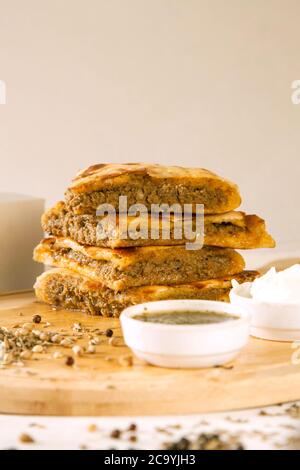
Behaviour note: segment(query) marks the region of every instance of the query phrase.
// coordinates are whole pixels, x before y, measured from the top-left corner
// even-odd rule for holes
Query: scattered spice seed
[[[169,425],[169,428],[176,429],[180,429],[183,427],[179,424],[171,424],[173,425]]]
[[[134,442],[138,441],[137,440],[137,436],[133,435],[129,437],[129,441]]]
[[[90,341],[90,344],[93,345],[99,345],[101,342],[100,338],[96,337],[94,339],[93,337]]]
[[[59,351],[57,351],[53,353],[53,357],[54,359],[58,359],[63,357],[63,354]]]
[[[104,360],[110,362],[114,360],[115,359],[111,356],[106,356],[105,355]]]
[[[13,359],[13,358],[12,354],[8,353],[5,353],[3,357],[2,362],[4,365],[8,365],[12,363]]]
[[[225,441],[220,434],[200,433],[195,439],[191,440],[184,437],[177,441],[166,445],[166,449],[169,450],[243,450],[244,448],[242,444],[238,440],[235,436],[229,436]]]
[[[67,366],[71,366],[74,365],[74,361],[75,362],[73,357],[72,356],[68,356],[66,359],[65,363]]]
[[[68,329],[59,329],[52,331],[37,328],[36,315],[32,316],[32,322],[28,322],[21,325],[16,324],[14,329],[0,326],[0,340],[1,344],[0,363],[0,368],[5,368],[12,364],[24,364],[21,360],[30,359],[30,353],[42,353],[46,352],[57,344],[71,349],[76,345],[73,355],[78,355],[97,352],[95,346],[101,343],[101,338],[95,335],[102,335],[106,334],[109,342],[114,347],[119,338],[112,339],[113,333],[113,329],[103,330],[96,328],[83,327],[79,322],[72,324],[73,332],[71,337]],[[88,344],[84,347],[75,344],[81,338],[87,339]],[[55,347],[51,357],[53,358],[66,357],[59,353],[55,354]],[[124,365],[130,364],[131,359],[125,359]],[[44,321],[43,327],[52,325],[48,322]],[[118,360],[110,357],[108,360]]]
[[[25,350],[20,353],[20,358],[23,359],[30,359],[32,355],[32,352],[29,350]]]
[[[0,341],[2,341],[0,360],[0,365],[3,364],[7,365],[11,363],[17,364],[19,360],[29,358],[29,351],[34,352],[43,352],[49,345],[48,341],[48,336],[41,336],[40,330],[34,329],[30,331],[33,325],[34,324],[30,324],[30,329],[24,328],[13,329],[0,326]],[[28,326],[25,323],[24,326]]]
[[[38,335],[40,340],[44,341],[48,341],[49,339],[49,335],[46,333],[43,332]]]
[[[22,433],[19,437],[19,441],[23,443],[33,443],[35,442],[33,438],[28,434],[26,433]]]
[[[121,431],[119,429],[115,429],[111,432],[110,437],[115,439],[119,439],[121,435]]]
[[[133,357],[129,355],[125,356],[121,356],[118,360],[119,364],[124,367],[131,367],[133,364]]]
[[[191,444],[189,440],[183,437],[184,438],[182,438],[176,442],[170,445],[167,445],[167,449],[170,450],[187,450],[190,448],[190,444]]]
[[[29,329],[23,327],[19,329],[20,330],[17,330],[16,334],[17,332],[18,336],[24,336],[28,335],[29,331]]]
[[[78,356],[82,355],[83,349],[80,347],[82,346],[76,345],[74,346],[73,346],[72,350],[75,355]]]
[[[128,431],[133,432],[135,432],[137,429],[137,425],[135,423],[131,423],[129,427],[128,426]]]
[[[37,337],[40,337],[41,333],[40,330],[36,329],[34,329],[33,331],[32,329],[32,334]]]
[[[41,322],[42,318],[40,315],[36,314],[37,315],[34,315],[32,319],[33,323],[39,324]]]
[[[296,404],[291,405],[286,411],[287,414],[294,418],[300,418],[300,407],[299,405],[295,403]]]
[[[78,332],[82,331],[82,327],[81,323],[74,323],[72,328],[74,331],[78,331]]]
[[[60,345],[65,347],[69,347],[72,346],[73,342],[70,338],[64,338],[66,339],[62,339],[60,342]]]
[[[108,344],[111,346],[116,346],[117,344],[117,339],[114,337],[110,337],[108,341]]]
[[[92,433],[97,431],[98,429],[96,424],[90,424],[88,427],[88,432],[91,432]]]
[[[245,424],[249,422],[248,419],[236,418],[230,417],[232,416],[228,416],[224,418],[226,419],[225,420],[232,423],[241,424]]]
[[[61,342],[63,338],[58,334],[56,334],[51,337],[51,341],[52,343],[56,343],[56,344]]]
[[[235,367],[234,366],[233,364],[229,364],[227,365],[215,365],[214,368],[220,368],[226,370],[231,370]]]

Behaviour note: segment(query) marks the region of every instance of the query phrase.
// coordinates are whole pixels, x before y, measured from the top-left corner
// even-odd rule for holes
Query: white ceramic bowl
[[[242,312],[250,315],[250,335],[263,339],[278,341],[293,341],[300,340],[300,303],[277,303],[257,301],[251,297],[250,291],[251,283],[248,282],[237,286],[232,289],[230,293],[230,298],[231,304]]]
[[[230,304],[213,301],[189,300],[171,300],[145,303],[129,307],[123,311],[120,318],[125,342],[133,351],[137,357],[157,366],[176,368],[189,368],[208,367],[225,364],[233,359],[246,344],[249,336],[249,317],[247,313],[240,313],[239,309]],[[201,325],[174,325],[145,322],[133,318],[136,314],[160,312],[202,311],[206,310],[237,315],[239,319],[229,320],[225,322]]]

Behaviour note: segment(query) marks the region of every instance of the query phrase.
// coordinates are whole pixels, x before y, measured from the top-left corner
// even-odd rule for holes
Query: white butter
[[[300,264],[296,264],[291,267],[279,272],[273,267],[264,275],[253,282],[250,289],[250,293],[253,299],[260,301],[267,302],[285,303],[286,302],[300,302]]]
[[[0,193],[0,293],[17,291],[18,290],[31,289],[36,277],[43,271],[43,267],[32,260],[32,254],[34,246],[39,242],[43,235],[40,223],[41,214],[44,210],[44,200],[30,196],[8,193]]]

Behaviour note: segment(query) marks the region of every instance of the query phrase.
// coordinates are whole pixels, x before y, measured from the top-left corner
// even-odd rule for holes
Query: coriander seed
[[[126,367],[131,367],[133,364],[133,360],[132,356],[128,355],[123,355],[125,356],[121,356],[118,361],[121,366]]]
[[[20,353],[20,358],[23,359],[30,359],[32,355],[32,352],[29,350],[25,350]]]
[[[58,359],[63,357],[63,354],[59,351],[57,351],[53,353],[53,357],[54,359]]]
[[[43,341],[48,341],[49,337],[50,336],[46,333],[43,332],[39,334],[39,339]]]
[[[71,339],[69,338],[65,338],[60,341],[60,345],[64,347],[68,347],[72,346],[73,343]]]
[[[34,328],[33,327],[32,323],[27,323],[29,322],[25,323],[22,325],[22,329],[23,328],[30,331]]]
[[[92,432],[91,433],[98,431],[96,430],[98,429],[96,424],[90,424],[88,427],[88,432]]]
[[[58,334],[56,334],[51,337],[51,342],[54,343],[59,343],[61,342],[63,338]]]
[[[19,441],[23,443],[33,443],[35,442],[33,438],[28,434],[26,433],[22,433],[19,437]]]
[[[80,356],[82,354],[83,350],[81,347],[82,346],[76,345],[75,346],[74,345],[72,349],[73,353],[77,356]]]
[[[112,346],[116,346],[117,344],[117,338],[113,337],[110,337],[108,341],[109,345]]]
[[[92,345],[99,345],[101,342],[100,338],[96,337],[93,338],[88,342]]]

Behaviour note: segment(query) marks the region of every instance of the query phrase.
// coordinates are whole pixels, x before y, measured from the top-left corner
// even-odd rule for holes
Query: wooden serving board
[[[118,320],[98,317],[90,317],[79,312],[55,311],[48,306],[36,302],[32,292],[5,296],[0,297],[0,325],[9,327],[32,320],[32,315],[39,313],[42,317],[42,322],[37,328],[44,329],[46,320],[52,324],[44,330],[58,331],[62,328],[71,332],[74,322],[81,322],[83,327],[104,329],[112,328],[118,340],[118,346],[110,346],[105,336],[101,336],[102,343],[98,346],[96,354],[87,354],[76,359],[74,367],[66,366],[64,358],[53,359],[53,352],[59,350],[68,355],[71,351],[61,347],[50,348],[47,353],[37,354],[22,367],[10,366],[0,369],[0,413],[44,415],[150,415],[195,413],[238,409],[268,405],[300,399],[300,366],[292,365],[291,360],[292,349],[290,343],[269,342],[251,338],[247,347],[233,364],[233,368],[224,368],[180,370],[158,368],[144,364],[136,359],[131,367],[120,366],[118,358],[131,352],[124,346]]]

